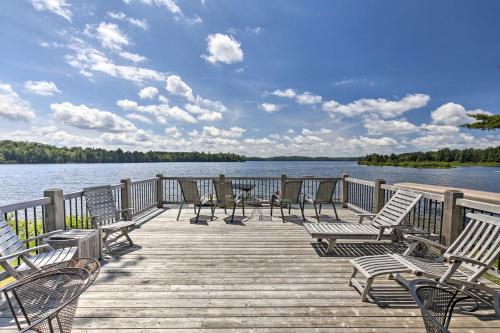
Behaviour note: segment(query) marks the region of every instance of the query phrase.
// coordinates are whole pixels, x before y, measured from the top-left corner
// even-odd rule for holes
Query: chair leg
[[[327,239],[328,243],[327,252],[327,254],[331,254],[333,251],[334,246],[336,242],[336,239]]]
[[[283,223],[285,223],[285,219],[283,210],[283,206],[281,204],[280,206],[282,218]]]
[[[177,217],[177,222],[179,220],[182,208],[183,208],[184,203],[181,203],[181,205],[179,209]]]
[[[304,212],[304,207],[299,201],[299,205],[301,212],[303,221],[305,222],[306,220]]]
[[[319,204],[319,214],[321,214],[322,208],[322,204]]]
[[[134,244],[128,233],[128,228],[124,230],[123,229],[123,234],[124,236],[128,241],[131,246],[135,245]]]
[[[232,213],[231,218],[231,223],[233,223],[235,214],[236,206],[236,204],[234,204]]]
[[[273,202],[271,202],[270,216],[273,216],[273,206],[274,206]]]
[[[353,284],[352,282],[354,278],[355,278],[358,271],[358,269],[354,267],[353,270],[353,271],[350,277],[348,282],[348,286],[352,286]]]
[[[288,207],[288,214],[292,214],[291,213],[292,204],[289,204]]]
[[[361,300],[362,302],[366,302],[368,294],[374,279],[375,278],[371,277],[367,279],[365,284],[364,289],[361,296]]]
[[[215,210],[215,206],[213,202],[211,202],[211,221],[213,221],[214,217]]]
[[[198,223],[198,221],[202,206],[201,208],[201,204],[200,204],[196,217],[195,223]],[[195,211],[196,213],[196,210]]]
[[[336,208],[334,202],[332,202],[332,205],[334,210],[335,216],[337,221],[339,221],[339,219]]]
[[[320,222],[320,218],[319,216],[317,207],[315,203],[313,203],[313,205],[314,207],[317,220],[318,224]],[[321,209],[321,204],[320,206],[320,211]]]
[[[244,200],[242,200],[242,211],[244,218],[246,216],[245,213],[245,207]]]

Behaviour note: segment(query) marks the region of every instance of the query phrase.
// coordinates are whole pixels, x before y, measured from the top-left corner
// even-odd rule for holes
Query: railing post
[[[157,174],[156,177],[157,178],[156,183],[157,204],[157,208],[163,208],[163,201],[164,203],[163,196],[163,174]]]
[[[374,183],[375,183],[373,193],[373,202],[372,213],[376,214],[383,208],[384,204],[384,189],[380,186],[386,183],[384,179],[376,179]]]
[[[464,196],[463,192],[455,190],[448,190],[444,192],[443,218],[441,227],[442,233],[442,241],[444,245],[448,246],[452,244],[461,232],[463,229],[463,225],[462,208],[456,204],[456,200]]]
[[[287,176],[286,174],[282,174],[281,177],[281,195],[283,195],[284,187],[285,181],[286,183]]]
[[[342,174],[342,206],[343,208],[347,208],[348,200],[348,186],[347,181],[346,179],[350,176],[347,174]]]
[[[124,211],[123,215],[123,219],[127,221],[131,221],[132,219],[132,203],[131,182],[131,178],[121,179],[122,188],[121,189],[122,207],[120,208]]]
[[[44,197],[51,197],[51,203],[45,206],[44,210],[45,228],[45,232],[50,232],[52,231],[65,229],[64,199],[63,190],[56,188],[48,189],[43,192]]]

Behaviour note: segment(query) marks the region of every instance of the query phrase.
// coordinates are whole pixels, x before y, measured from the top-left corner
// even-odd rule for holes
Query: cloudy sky
[[[112,1],[20,0],[0,2],[0,139],[27,140],[60,145],[79,145],[130,150],[209,151],[227,151],[253,155],[359,156],[372,152],[400,152],[442,148],[485,147],[500,145],[499,133],[466,130],[457,126],[469,121],[466,113],[483,112],[498,113],[500,109],[500,1],[396,1],[190,0],[118,0]]]

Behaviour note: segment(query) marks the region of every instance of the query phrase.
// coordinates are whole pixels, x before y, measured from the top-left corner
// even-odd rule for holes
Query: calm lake
[[[240,163],[214,162],[210,163],[195,163],[191,162],[179,163],[112,164],[48,164],[26,165],[0,165],[0,205],[33,199],[41,197],[44,189],[56,187],[61,188],[66,192],[80,191],[84,187],[88,186],[119,183],[120,179],[129,177],[133,180],[150,178],[161,172],[164,176],[216,176],[222,173],[229,176],[278,176],[282,174],[293,176],[313,175],[318,176],[337,176],[343,173],[347,173],[353,177],[368,180],[383,178],[390,184],[400,182],[414,182],[466,188],[495,192],[500,192],[500,168],[488,167],[462,167],[451,169],[414,169],[408,168],[360,166],[350,161],[326,161],[322,162],[312,161],[291,162],[281,161],[252,161]]]

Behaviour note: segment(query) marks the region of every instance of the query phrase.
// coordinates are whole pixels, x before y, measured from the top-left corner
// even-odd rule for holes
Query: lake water
[[[251,161],[239,163],[218,162],[208,163],[197,163],[191,162],[177,163],[113,164],[48,164],[26,165],[0,165],[0,205],[33,199],[41,197],[44,189],[56,187],[61,188],[66,192],[80,191],[83,187],[107,184],[116,184],[123,178],[130,178],[136,180],[151,178],[160,173],[166,176],[216,176],[222,173],[228,176],[278,176],[285,174],[292,176],[312,175],[317,176],[337,176],[345,172],[355,178],[370,180],[381,178],[385,179],[387,183],[408,182],[413,182],[474,189],[493,192],[500,192],[500,168],[487,167],[462,167],[450,169],[420,169],[389,167],[376,167],[362,166],[350,161],[302,161],[298,162],[276,161]]]

